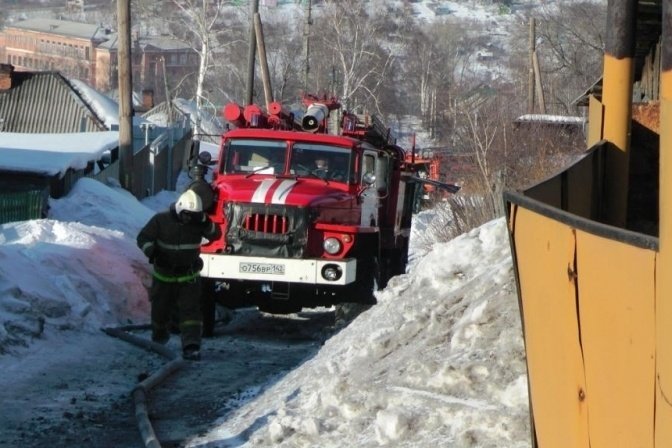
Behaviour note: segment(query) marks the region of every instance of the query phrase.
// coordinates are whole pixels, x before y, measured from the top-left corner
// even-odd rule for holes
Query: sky
[[[419,247],[413,241],[427,241],[427,225],[438,211],[424,212],[413,221],[412,261],[407,274],[393,278],[387,288],[377,293],[378,304],[358,316],[351,324],[326,341],[317,354],[273,384],[261,384],[251,399],[236,404],[239,410],[225,413],[209,433],[191,441],[188,446],[225,446],[262,416],[272,415],[236,446],[299,446],[530,447],[527,387],[522,335],[506,225],[500,218],[451,240]],[[77,349],[70,343],[65,351],[52,349],[69,340],[97,340],[101,327],[148,322],[149,305],[145,297],[150,268],[135,242],[135,235],[152,214],[173,201],[178,193],[166,191],[140,202],[123,189],[85,178],[78,181],[69,195],[50,202],[49,218],[0,225],[0,386],[5,390],[23,390],[24,382],[50,365],[61,363]],[[6,402],[5,408],[26,412],[19,402]],[[114,350],[102,351],[96,356],[118,356]]]

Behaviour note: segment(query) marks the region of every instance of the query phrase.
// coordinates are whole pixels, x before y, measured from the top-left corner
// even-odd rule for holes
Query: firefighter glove
[[[152,262],[155,257],[155,245],[153,244],[148,244],[143,250],[144,253],[150,261],[150,263]]]

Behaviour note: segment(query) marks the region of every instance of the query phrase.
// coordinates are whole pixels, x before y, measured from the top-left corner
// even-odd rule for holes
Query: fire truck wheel
[[[405,258],[401,250],[397,249],[394,249],[390,251],[388,258],[389,262],[388,267],[388,273],[387,280],[395,276],[400,275],[405,273],[406,265]]]
[[[301,306],[294,303],[285,301],[277,300],[267,300],[262,304],[258,305],[259,310],[271,314],[290,314],[300,312],[302,308]]]
[[[373,294],[378,276],[379,269],[376,257],[372,256],[369,256],[358,259],[358,264],[356,278],[357,278],[354,283],[356,289],[354,302],[366,304],[372,304],[376,302],[375,296]]]

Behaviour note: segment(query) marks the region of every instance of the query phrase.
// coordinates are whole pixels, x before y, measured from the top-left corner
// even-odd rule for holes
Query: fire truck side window
[[[390,162],[390,158],[385,155],[379,155],[378,162],[376,168],[376,184],[378,188],[378,193],[381,195],[387,195],[387,190],[390,172],[389,168]]]
[[[363,160],[361,173],[363,177],[366,173],[371,173],[375,175],[376,174],[375,167],[375,158],[373,155],[369,154],[365,154]]]
[[[236,173],[245,173],[256,172],[266,174],[276,174],[284,172],[286,150],[286,142],[258,140],[231,140],[227,148],[226,163],[223,171],[229,174]]]

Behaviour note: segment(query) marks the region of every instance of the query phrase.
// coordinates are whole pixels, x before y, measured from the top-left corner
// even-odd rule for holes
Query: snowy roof
[[[6,25],[7,28],[15,28],[41,32],[89,40],[105,38],[109,35],[109,30],[98,24],[92,24],[63,20],[40,18],[34,18],[20,21]]]
[[[187,51],[192,52],[194,51],[192,47],[184,42],[169,36],[141,36],[132,42],[134,47],[137,44],[141,49],[145,50],[150,48],[154,48],[163,51]],[[109,50],[117,50],[119,43],[119,38],[116,32],[106,36],[106,41],[103,42],[97,47]]]
[[[220,121],[218,117],[213,115],[202,109],[199,112],[195,101],[182,98],[175,98],[172,103],[184,114],[188,114],[193,124],[195,124],[198,116],[200,119],[200,127],[206,135],[217,136],[221,135],[226,129],[225,125]]]
[[[518,117],[514,121],[517,123],[532,123],[543,124],[566,125],[573,126],[571,125],[581,126],[585,124],[586,120],[584,117],[543,114],[527,114]]]
[[[138,43],[142,48],[151,47],[163,50],[184,50],[195,51],[192,46],[184,42],[174,38],[167,36],[142,36],[138,38]]]
[[[6,171],[14,171],[63,176],[69,168],[80,169],[85,168],[89,162],[100,160],[104,152],[118,147],[118,132],[114,131],[102,132],[73,133],[63,134],[38,134],[0,133],[0,169]]]
[[[75,89],[86,103],[93,109],[104,122],[108,129],[119,125],[119,106],[116,101],[97,91],[82,81],[74,79],[70,80]],[[133,116],[133,124],[137,126],[148,121],[139,116]]]

